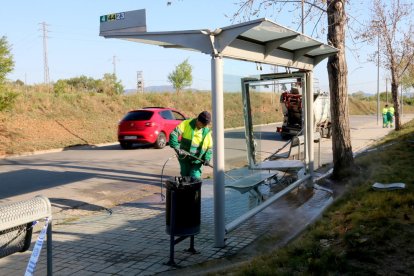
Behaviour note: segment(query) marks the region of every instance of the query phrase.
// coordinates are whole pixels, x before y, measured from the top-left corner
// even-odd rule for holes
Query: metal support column
[[[307,141],[308,135],[308,94],[309,92],[307,84],[307,75],[303,74],[301,78],[302,88],[302,133],[304,136],[304,154],[303,159],[305,163],[305,169],[307,174],[309,172],[309,168],[308,166],[309,162],[308,147]],[[300,160],[300,155],[299,158]]]
[[[223,61],[221,56],[213,54],[211,64],[212,93],[213,129],[213,142],[214,166],[213,170],[214,176],[214,223],[215,245],[217,247],[225,247],[225,185],[224,169],[225,171],[224,162],[224,115],[223,92]]]
[[[306,88],[306,126],[305,124],[306,129],[305,133],[306,143],[306,160],[311,178],[312,180],[314,173],[314,125],[313,104],[314,100],[313,81],[313,74],[310,70],[306,75],[306,84],[305,82]]]

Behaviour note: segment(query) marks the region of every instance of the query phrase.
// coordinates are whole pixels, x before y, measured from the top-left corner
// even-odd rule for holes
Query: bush
[[[414,98],[405,98],[404,96],[404,104],[406,104],[412,106],[414,105]]]
[[[54,84],[53,89],[55,94],[63,94],[68,89],[68,85],[66,81],[64,80],[59,80]]]
[[[17,93],[10,91],[0,91],[0,112],[3,111],[10,109],[13,105],[18,95]]]

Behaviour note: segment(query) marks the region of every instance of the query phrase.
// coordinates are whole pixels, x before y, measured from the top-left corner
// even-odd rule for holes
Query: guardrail
[[[43,196],[37,196],[28,200],[2,205],[0,207],[0,258],[19,252],[23,252],[29,249],[31,243],[32,229],[35,222],[42,219],[46,219],[46,224],[43,228],[36,243],[27,267],[25,275],[32,275],[34,272],[44,238],[45,234],[47,235],[47,275],[52,275],[52,211],[49,199]]]

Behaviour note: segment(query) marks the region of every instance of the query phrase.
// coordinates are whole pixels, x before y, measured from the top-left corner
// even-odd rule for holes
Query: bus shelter
[[[211,80],[214,156],[214,211],[215,247],[224,247],[226,230],[225,219],[225,186],[224,131],[223,80],[223,58],[227,58],[295,69],[299,69],[305,81],[302,93],[304,105],[304,111],[305,163],[307,174],[306,178],[299,181],[312,181],[314,161],[313,130],[313,70],[316,65],[326,58],[339,51],[335,48],[264,18],[212,30],[206,29],[160,32],[146,32],[146,10],[129,11],[100,16],[100,36],[107,38],[116,38],[141,43],[156,45],[161,47],[197,51],[211,56]],[[257,210],[257,212],[269,205],[273,201],[269,201]],[[244,219],[252,216],[255,212],[249,212]],[[245,115],[246,119],[249,126],[249,115]],[[246,132],[246,137],[250,136]]]

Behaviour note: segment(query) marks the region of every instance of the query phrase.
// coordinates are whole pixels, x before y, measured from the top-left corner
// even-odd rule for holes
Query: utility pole
[[[43,23],[38,23],[42,25],[43,46],[44,67],[44,84],[49,84],[50,80],[49,75],[48,58],[47,43],[47,38],[48,38],[47,34],[48,30],[47,31],[47,26],[46,22],[41,22]]]
[[[144,82],[143,75],[142,71],[137,71],[137,93],[143,93],[144,91]]]
[[[378,20],[374,20],[371,22],[375,24],[374,27],[376,28],[377,32],[377,75],[377,125],[381,124],[380,123],[380,94],[379,90],[380,74],[380,31],[379,27],[380,21]]]
[[[380,101],[379,84],[379,79],[380,69],[379,71],[380,65],[380,36],[378,32],[377,53],[377,89],[377,125],[379,125],[379,121],[380,105]]]
[[[403,117],[403,103],[404,105],[403,96],[403,87],[401,84],[400,91],[400,99],[401,113],[401,117]]]
[[[304,34],[304,30],[305,32],[304,27],[304,0],[302,0],[301,3],[301,13],[302,13],[301,17],[302,33],[303,34]]]
[[[386,104],[388,104],[388,78],[386,78]]]

